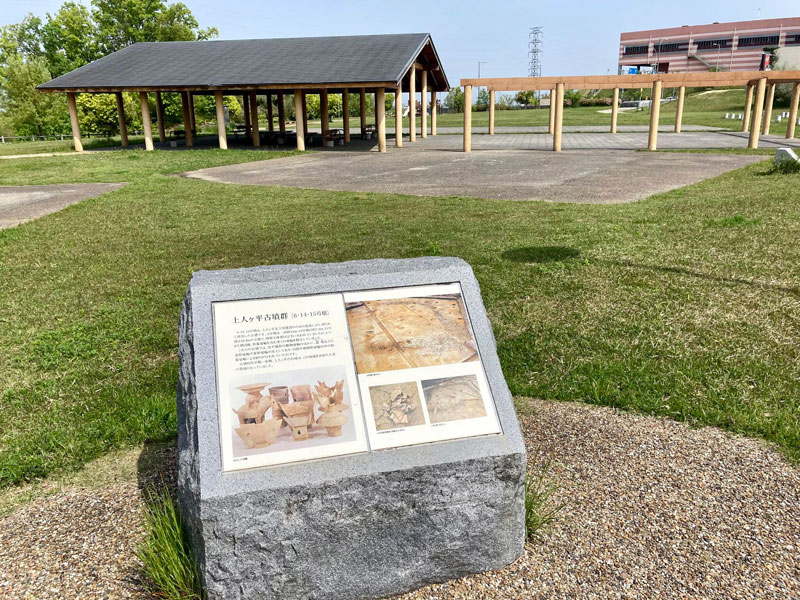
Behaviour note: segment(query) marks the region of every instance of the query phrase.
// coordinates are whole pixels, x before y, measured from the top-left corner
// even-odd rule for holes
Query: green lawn
[[[130,181],[132,185],[0,234],[0,391],[0,487],[75,468],[113,448],[175,437],[176,332],[181,300],[192,271],[272,264],[423,255],[436,248],[441,254],[460,256],[473,265],[494,327],[505,373],[513,394],[612,405],[720,427],[775,441],[792,460],[800,459],[800,234],[800,175],[767,175],[764,163],[635,204],[605,206],[423,197],[224,185],[170,175],[186,169],[268,157],[267,152],[210,150],[191,152],[125,152],[0,162],[0,183],[21,184],[83,181]]]

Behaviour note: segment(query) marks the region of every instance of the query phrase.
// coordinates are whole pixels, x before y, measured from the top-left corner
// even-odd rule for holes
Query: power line
[[[541,77],[542,73],[542,62],[541,58],[543,43],[543,26],[530,27],[528,51],[529,59],[529,67],[528,76],[533,77]]]

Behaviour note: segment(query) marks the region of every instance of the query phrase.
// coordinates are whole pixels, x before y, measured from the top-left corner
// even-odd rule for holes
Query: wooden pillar
[[[386,150],[386,138],[385,115],[385,88],[378,88],[376,92],[376,121],[379,151],[385,154]]]
[[[488,131],[489,135],[494,135],[495,123],[495,91],[490,89],[489,94],[489,122]]]
[[[463,148],[464,152],[471,152],[471,126],[472,90],[472,85],[464,85],[464,115],[463,138]]]
[[[648,138],[648,150],[653,151],[657,149],[658,128],[659,124],[660,110],[662,90],[662,83],[659,79],[653,82],[651,94],[651,103],[650,122]]]
[[[274,130],[274,116],[272,100],[272,95],[267,93],[266,98],[266,113],[268,124],[268,132],[272,133]]]
[[[611,120],[610,133],[615,134],[617,131],[617,126],[619,107],[619,88],[614,88],[613,91],[612,103]]]
[[[437,114],[437,93],[434,89],[431,92],[431,136],[436,136],[437,134],[436,122]]]
[[[190,96],[188,92],[181,92],[183,118],[185,133],[186,147],[190,149],[193,145],[192,127],[190,111]]]
[[[221,90],[217,90],[215,93],[216,117],[217,122],[218,138],[220,149],[227,149],[227,135],[224,114],[223,95]]]
[[[762,133],[765,135],[769,135],[770,131],[772,115],[776,85],[775,83],[769,85],[765,102],[763,125]]]
[[[165,128],[164,123],[164,112],[162,99],[161,92],[155,92],[155,100],[157,123],[158,130],[159,140],[162,144],[166,142]]]
[[[679,134],[681,131],[685,97],[685,86],[679,86],[678,101],[676,112],[674,132]]]
[[[323,145],[330,138],[329,128],[329,120],[328,97],[328,90],[322,90],[320,94],[320,111],[321,129],[321,133],[323,140]]]
[[[248,93],[242,94],[242,102],[241,102],[243,110],[244,118],[245,132],[245,136],[250,136],[251,132],[251,126],[250,109],[248,97]]]
[[[753,110],[753,120],[750,129],[748,148],[753,149],[757,149],[759,144],[759,137],[761,126],[761,121],[764,103],[766,84],[766,78],[759,78],[756,87],[755,102]]]
[[[421,87],[420,91],[421,101],[421,138],[427,138],[427,71],[423,69],[420,74],[421,78]]]
[[[303,129],[304,135],[308,134],[308,119],[307,100],[306,93],[302,91],[301,95],[302,101],[302,117]]]
[[[118,115],[121,143],[122,148],[126,148],[129,144],[127,132],[127,128],[125,119],[123,97],[121,92],[116,92],[115,95]]]
[[[749,126],[751,118],[751,111],[753,99],[754,88],[754,84],[748,84],[746,90],[746,96],[744,112],[742,125],[740,131],[745,132],[749,131]]]
[[[378,113],[377,109],[378,101],[378,96],[377,87],[376,90],[374,94],[373,95],[374,104],[375,108],[374,114],[375,118],[375,125],[376,131],[377,133],[378,117]],[[384,103],[384,107],[385,109],[385,105]]]
[[[403,136],[402,113],[402,79],[395,91],[395,143],[396,147],[403,147]]]
[[[564,83],[557,83],[555,91],[555,107],[552,106],[553,100],[551,96],[551,109],[555,108],[553,128],[553,152],[561,152],[562,146],[563,115],[564,99]]]
[[[145,148],[148,152],[153,150],[153,143],[151,121],[149,108],[148,95],[144,92],[140,92],[140,105],[142,114],[143,130],[145,142]]]
[[[550,99],[549,112],[549,122],[548,133],[553,135],[555,131],[555,121],[556,111],[555,107],[557,92],[557,88],[552,88],[550,91],[549,101]]]
[[[83,149],[78,119],[77,107],[74,93],[68,91],[67,96],[68,107],[73,137],[73,144],[77,152],[82,152]]]
[[[349,143],[351,138],[350,133],[349,104],[349,90],[345,88],[342,93],[342,112],[343,124],[344,142]]]
[[[280,134],[285,134],[285,119],[284,96],[280,91],[277,95],[279,130]]]
[[[790,104],[789,119],[787,126],[786,139],[790,139],[794,137],[796,124],[798,116],[798,105],[800,102],[800,83],[796,81],[793,85]]]
[[[305,104],[303,91],[299,90],[294,90],[295,114],[297,145],[297,150],[301,151],[305,151],[305,139],[304,141],[305,131],[303,122],[304,104]]]
[[[196,119],[194,101],[192,92],[188,92],[189,104],[190,109],[191,127],[192,131],[196,134]]]
[[[412,66],[409,71],[409,142],[416,142],[416,70],[415,66]]]
[[[257,96],[256,91],[251,91],[249,95],[252,130],[253,147],[260,147],[260,131],[257,107]]]
[[[361,138],[366,140],[366,92],[365,88],[360,88],[360,120]]]

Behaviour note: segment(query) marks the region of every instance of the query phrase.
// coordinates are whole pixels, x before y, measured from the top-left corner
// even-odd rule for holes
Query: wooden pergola
[[[739,72],[666,73],[643,75],[543,77],[493,78],[461,79],[464,90],[464,152],[471,152],[471,136],[472,86],[488,88],[490,97],[489,108],[489,135],[494,135],[495,123],[495,92],[502,91],[548,90],[551,96],[548,133],[553,136],[553,151],[561,152],[564,96],[564,90],[599,89],[613,89],[613,96],[611,110],[610,133],[616,133],[619,108],[619,90],[652,87],[648,145],[648,150],[656,150],[662,93],[662,87],[677,87],[678,91],[676,118],[674,132],[681,132],[686,87],[727,87],[746,86],[746,100],[743,114],[742,131],[750,133],[747,147],[753,149],[758,147],[760,134],[768,134],[770,130],[771,116],[776,84],[793,83],[790,112],[786,133],[786,139],[794,137],[800,97],[800,71],[745,71]]]
[[[396,93],[396,146],[403,145],[402,110],[403,92],[407,93],[411,117],[408,140],[416,142],[416,122],[417,92],[420,96],[422,118],[421,137],[428,135],[427,111],[429,94],[431,110],[430,133],[436,135],[437,92],[449,90],[449,86],[430,34],[408,34],[188,42],[156,42],[135,44],[38,86],[41,92],[66,93],[75,149],[83,150],[76,101],[76,93],[115,94],[122,147],[129,146],[122,92],[139,93],[146,150],[153,150],[154,144],[148,94],[154,94],[158,137],[161,144],[166,142],[162,93],[177,93],[181,95],[186,146],[191,148],[196,130],[194,98],[199,95],[214,95],[219,148],[228,148],[223,99],[226,95],[242,96],[246,135],[252,138],[253,147],[260,146],[260,130],[256,97],[266,95],[268,133],[274,133],[273,97],[277,98],[279,135],[287,138],[284,97],[291,94],[294,103],[296,148],[304,151],[308,130],[306,95],[320,94],[321,137],[327,142],[331,135],[329,124],[329,95],[342,94],[343,130],[344,143],[350,142],[349,93],[360,94],[360,134],[365,137],[368,131],[366,94],[373,94],[375,103],[375,127],[380,152],[386,152],[385,93]]]

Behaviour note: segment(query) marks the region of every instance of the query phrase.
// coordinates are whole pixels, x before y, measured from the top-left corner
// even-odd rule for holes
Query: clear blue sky
[[[431,32],[451,85],[457,85],[460,78],[477,76],[478,61],[487,61],[480,69],[483,76],[527,76],[528,62],[527,50],[529,27],[541,25],[544,29],[543,75],[605,74],[616,70],[619,32],[692,24],[755,19],[758,15],[759,3],[751,0],[732,0],[704,2],[696,0],[676,0],[654,3],[613,0],[587,2],[546,0],[511,0],[495,4],[447,0],[355,1],[307,0],[259,2],[250,0],[183,0],[195,14],[201,27],[217,26],[221,39],[257,38],[380,33]],[[1,24],[17,23],[28,12],[43,16],[58,9],[63,0],[2,0],[0,15]],[[800,16],[800,2],[796,0],[771,0],[761,4],[761,18]]]

